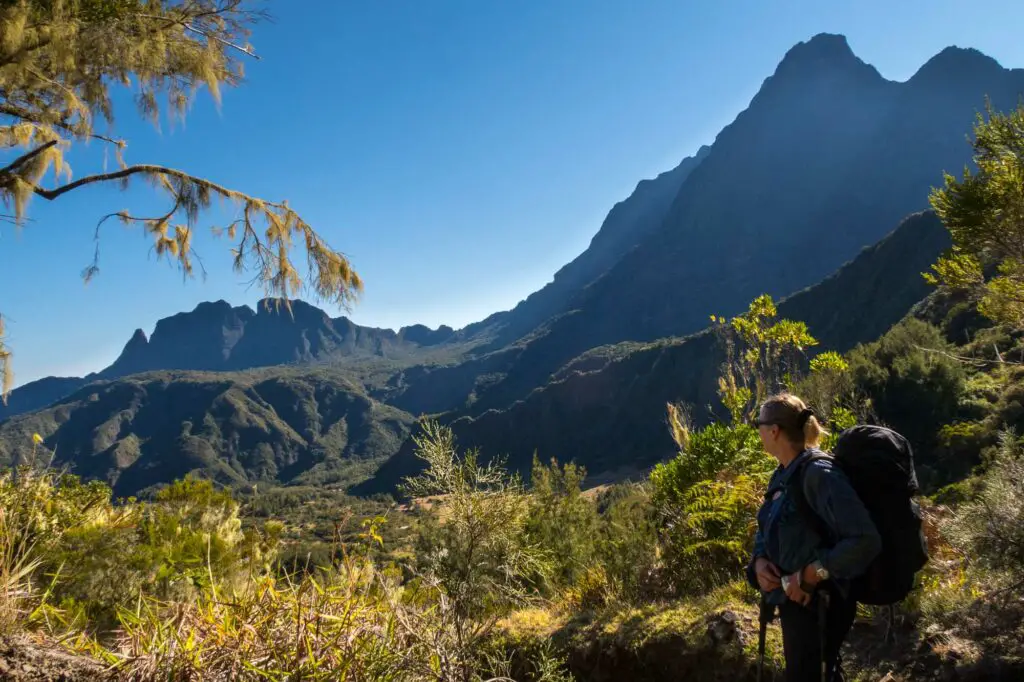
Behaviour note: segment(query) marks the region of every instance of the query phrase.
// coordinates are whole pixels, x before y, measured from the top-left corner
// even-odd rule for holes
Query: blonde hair
[[[769,398],[762,406],[762,423],[777,425],[785,436],[795,445],[804,449],[814,447],[819,447],[828,433],[821,424],[811,409],[797,396],[787,393],[782,393]]]

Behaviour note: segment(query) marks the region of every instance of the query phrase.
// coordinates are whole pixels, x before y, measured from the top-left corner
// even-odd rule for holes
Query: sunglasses
[[[777,426],[781,427],[780,423],[773,421],[763,421],[758,418],[760,417],[754,417],[751,421],[751,425],[756,429],[762,426]]]

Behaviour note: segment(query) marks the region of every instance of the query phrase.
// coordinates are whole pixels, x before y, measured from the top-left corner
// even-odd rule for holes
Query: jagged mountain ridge
[[[402,328],[399,332],[356,325],[346,317],[332,318],[323,310],[301,300],[292,300],[288,311],[279,301],[266,299],[253,310],[247,306],[233,307],[225,301],[199,304],[193,311],[162,319],[157,324],[150,339],[138,329],[117,360],[108,368],[99,373],[100,378],[124,376],[144,371],[176,369],[224,371],[316,361],[337,353],[346,356],[368,355],[384,357],[411,353],[423,346],[432,346],[447,341],[455,332],[449,327],[442,327],[435,331],[419,326]]]
[[[745,110],[719,134],[709,152],[682,185],[663,221],[592,284],[580,290],[562,312],[534,330],[513,354],[504,349],[487,364],[488,382],[474,386],[463,407],[470,416],[507,406],[549,380],[558,369],[592,347],[627,341],[646,341],[692,333],[702,327],[709,311],[735,315],[760,292],[782,298],[823,279],[909,214],[925,209],[930,188],[941,183],[943,171],[959,172],[971,159],[967,138],[977,113],[984,110],[986,96],[998,108],[1014,107],[1024,91],[1024,69],[1009,70],[975,50],[949,48],[932,58],[906,82],[889,81],[854,55],[844,37],[822,34],[791,49]]]
[[[292,312],[284,318],[276,300],[262,300],[255,310],[246,306],[234,306],[222,300],[201,303],[193,310],[159,320],[150,337],[138,328],[112,366],[83,377],[47,377],[24,385],[13,391],[7,405],[0,404],[0,420],[45,407],[93,381],[127,376],[136,372],[171,369],[227,371],[280,364],[325,361],[343,365],[354,357],[390,358],[411,366],[410,379],[428,377],[437,365],[425,362],[430,350],[446,345],[458,350],[441,356],[441,367],[459,367],[453,375],[472,375],[431,399],[406,399],[408,405],[446,410],[463,404],[475,381],[474,366],[457,363],[516,339],[536,328],[568,301],[577,289],[586,286],[639,241],[662,216],[681,185],[710,149],[703,146],[696,154],[654,178],[640,181],[632,194],[613,207],[587,249],[555,275],[553,281],[509,311],[496,313],[457,332],[444,324],[435,330],[420,324],[403,327],[398,331],[358,326],[346,317],[332,318],[325,312],[300,300],[292,301]],[[401,395],[408,382],[401,372],[386,386],[375,391],[382,396]]]
[[[192,311],[179,313],[158,321],[151,336],[138,328],[115,361],[107,368],[83,377],[47,378],[27,384],[12,392],[8,405],[0,407],[0,420],[47,406],[93,381],[114,379],[144,372],[165,370],[234,371],[260,367],[321,362],[350,363],[355,359],[386,359],[409,363],[413,357],[421,360],[431,350],[451,340],[456,331],[443,325],[435,331],[422,325],[403,327],[398,331],[358,326],[346,317],[331,318],[326,312],[301,300],[290,301],[290,310],[274,299],[264,299],[253,309],[248,306],[234,306],[223,300],[201,303]]]

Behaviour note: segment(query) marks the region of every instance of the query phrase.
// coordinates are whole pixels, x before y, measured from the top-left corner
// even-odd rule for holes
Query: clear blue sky
[[[620,0],[426,0],[418,1],[280,0],[267,4],[277,21],[260,27],[252,39],[263,60],[247,64],[248,81],[241,89],[226,91],[220,111],[201,93],[185,126],[156,132],[122,108],[116,132],[129,139],[128,160],[178,166],[257,196],[289,200],[333,245],[349,254],[368,286],[352,317],[360,324],[394,327],[413,323],[463,325],[514,305],[585,248],[612,204],[628,195],[639,180],[669,168],[707,142],[742,110],[791,45],[823,31],[846,34],[854,51],[890,79],[905,80],[932,55],[949,45],[978,48],[1009,67],[1024,67],[1024,2],[993,0],[980,13],[961,0],[738,1]],[[111,363],[136,327],[149,333],[158,319],[218,298],[251,305],[261,296],[231,271],[227,243],[197,242],[210,276],[184,284],[176,271],[150,257],[145,238],[111,223],[103,234],[101,276],[85,288],[78,274],[91,257],[93,228],[101,215],[124,208],[156,210],[150,190],[141,184],[125,195],[113,188],[81,190],[53,204],[32,203],[31,222],[21,233],[0,225],[0,311],[7,320],[18,384],[49,374],[81,374]],[[76,177],[97,170],[95,150],[77,156]]]

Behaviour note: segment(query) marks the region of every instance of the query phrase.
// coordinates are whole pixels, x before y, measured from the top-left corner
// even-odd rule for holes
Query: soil
[[[66,652],[58,643],[26,635],[0,636],[0,680],[7,682],[89,682],[106,679],[105,670],[103,665],[91,659]]]

